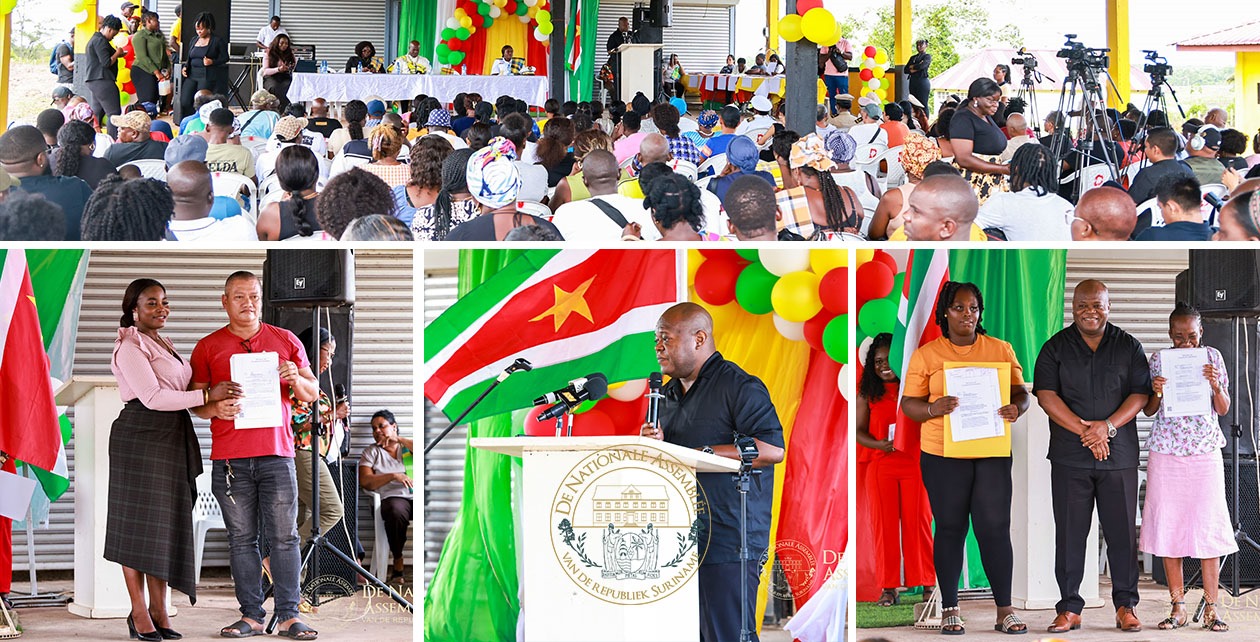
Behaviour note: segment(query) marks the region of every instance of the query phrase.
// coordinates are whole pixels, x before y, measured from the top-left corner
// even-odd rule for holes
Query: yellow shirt
[[[970,232],[968,240],[972,242],[982,241],[987,241],[988,239],[982,228],[973,223]],[[906,241],[908,240],[903,226],[894,231],[889,237],[887,241]]]
[[[978,335],[975,343],[970,346],[955,346],[946,337],[940,337],[921,347],[912,354],[904,381],[904,397],[926,397],[931,402],[945,395],[944,363],[948,361],[955,362],[1009,362],[1011,366],[1011,385],[1023,385],[1022,369],[1009,343],[986,335]],[[934,417],[922,423],[921,440],[921,451],[938,456],[943,456],[944,422],[943,417]]]

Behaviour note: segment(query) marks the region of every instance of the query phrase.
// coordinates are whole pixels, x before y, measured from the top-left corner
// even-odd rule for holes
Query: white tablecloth
[[[332,102],[344,102],[369,96],[378,96],[387,100],[410,100],[419,94],[433,96],[445,103],[451,102],[458,93],[480,93],[485,100],[492,102],[499,96],[508,95],[534,106],[541,106],[547,98],[549,83],[547,77],[539,76],[416,75],[406,74],[334,74],[295,73],[287,96],[292,102],[307,101],[320,97]]]

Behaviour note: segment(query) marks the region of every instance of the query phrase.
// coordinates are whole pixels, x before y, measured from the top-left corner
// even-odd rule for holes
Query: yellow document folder
[[[944,457],[961,459],[996,457],[1009,457],[1011,453],[1011,439],[1010,422],[1003,421],[1004,435],[988,438],[963,441],[953,440],[950,414],[944,415]],[[945,370],[957,368],[993,368],[997,370],[1002,405],[1010,404],[1011,374],[1009,362],[946,362],[942,365]],[[946,388],[945,397],[950,394]]]

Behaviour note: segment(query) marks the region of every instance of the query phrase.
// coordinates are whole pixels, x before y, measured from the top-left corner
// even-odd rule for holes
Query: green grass
[[[914,605],[922,602],[922,596],[901,594],[901,604],[889,607],[881,607],[872,602],[868,603],[861,602],[857,604],[856,624],[858,628],[880,628],[906,626],[911,626],[914,622]]]

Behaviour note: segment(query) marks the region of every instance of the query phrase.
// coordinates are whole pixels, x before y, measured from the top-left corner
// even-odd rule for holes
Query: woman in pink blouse
[[[125,406],[111,427],[108,511],[104,557],[121,565],[132,608],[127,621],[131,638],[152,641],[183,637],[171,628],[165,607],[167,585],[186,594],[196,604],[192,512],[196,494],[196,479],[202,470],[201,453],[188,408],[204,417],[214,415],[216,403],[240,396],[240,385],[225,381],[207,390],[188,390],[192,367],[159,332],[164,327],[170,310],[163,285],[153,279],[137,279],[127,287],[122,303],[122,316],[111,364]],[[145,602],[146,584],[149,602]]]
[[[1211,388],[1211,413],[1190,416],[1170,416],[1170,409],[1164,406],[1163,390],[1169,379],[1162,367],[1162,351],[1158,351],[1149,359],[1154,391],[1143,412],[1156,417],[1147,445],[1149,451],[1147,487],[1139,546],[1141,550],[1163,558],[1172,605],[1171,614],[1157,625],[1159,629],[1176,629],[1189,624],[1189,615],[1185,608],[1182,557],[1200,559],[1206,606],[1203,616],[1203,628],[1218,632],[1228,631],[1228,625],[1218,617],[1216,607],[1221,556],[1238,551],[1226,502],[1221,449],[1226,443],[1216,417],[1229,412],[1228,378],[1220,352],[1208,345],[1207,360],[1201,373]],[[1202,328],[1199,311],[1179,303],[1169,317],[1169,333],[1174,349],[1199,349]]]

